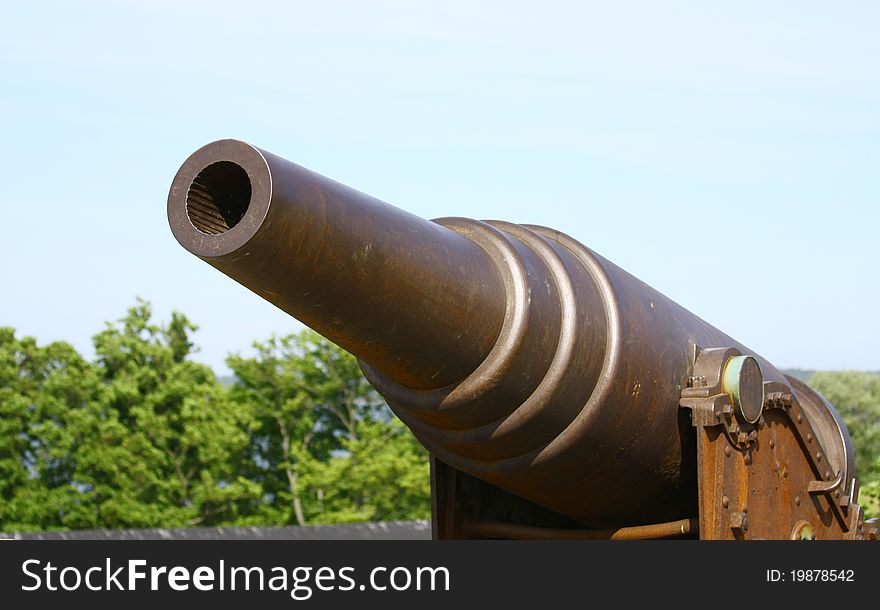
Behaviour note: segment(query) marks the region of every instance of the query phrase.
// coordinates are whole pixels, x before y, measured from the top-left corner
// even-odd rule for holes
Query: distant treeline
[[[194,324],[177,312],[166,325],[153,323],[149,303],[140,300],[125,316],[94,336],[96,358],[90,362],[64,341],[41,346],[31,337],[18,338],[12,328],[0,328],[0,532],[67,529],[326,524],[378,520],[423,519],[430,515],[428,454],[364,379],[353,357],[310,330],[254,344],[255,357],[230,356],[226,361],[234,376],[218,379],[209,367],[192,361]],[[785,372],[806,380],[838,407],[852,434],[862,488],[861,501],[868,513],[880,517],[880,376],[868,373],[789,370]]]
[[[809,384],[814,374],[821,371],[819,371],[808,369],[790,368],[792,369],[780,369],[782,373],[798,379],[803,382]],[[869,371],[868,374],[876,376],[880,376],[880,371]],[[230,378],[231,382],[235,378]]]

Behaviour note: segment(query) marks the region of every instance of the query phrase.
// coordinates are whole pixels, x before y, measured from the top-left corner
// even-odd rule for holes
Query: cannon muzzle
[[[241,141],[221,140],[199,149],[185,162],[174,179],[168,201],[168,218],[175,237],[187,250],[357,356],[365,375],[436,459],[436,464],[528,501],[535,511],[487,508],[491,494],[452,497],[447,476],[435,471],[435,502],[452,502],[459,513],[498,518],[499,513],[526,526],[542,521],[542,509],[581,527],[609,528],[700,516],[700,527],[736,531],[704,511],[703,478],[710,462],[707,452],[721,433],[736,456],[753,464],[783,450],[803,452],[793,408],[810,427],[810,456],[821,451],[819,473],[809,459],[805,476],[845,513],[855,506],[852,452],[846,430],[833,408],[808,386],[795,383],[758,355],[563,233],[545,227],[459,218],[424,220]],[[750,487],[741,488],[733,504],[747,504]],[[800,514],[792,501],[785,518]],[[741,505],[723,509],[745,514]],[[707,278],[706,287],[725,293]],[[465,532],[466,523],[447,526]]]

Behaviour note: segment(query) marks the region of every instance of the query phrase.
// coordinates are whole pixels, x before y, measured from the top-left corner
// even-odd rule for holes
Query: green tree
[[[395,418],[365,417],[356,421],[356,435],[342,437],[343,450],[337,453],[325,464],[310,471],[311,477],[306,482],[315,499],[314,523],[337,523],[430,518],[429,464],[427,451],[416,440],[402,422]]]
[[[353,357],[311,331],[258,344],[256,358],[229,357],[238,381],[231,389],[218,382],[210,368],[192,361],[194,324],[175,312],[166,326],[153,323],[149,304],[139,300],[126,316],[94,336],[96,359],[90,363],[64,342],[39,347],[33,338],[18,339],[12,329],[0,329],[0,530],[29,530],[249,524],[324,523],[370,519],[427,517],[429,506],[427,454],[367,383]]]
[[[810,385],[825,396],[836,407],[848,429],[854,448],[856,460],[856,472],[861,486],[860,501],[869,517],[880,517],[880,376],[870,373],[854,371],[816,372],[810,379]]]
[[[95,522],[107,527],[189,526],[234,523],[241,514],[250,514],[261,495],[260,487],[239,474],[248,444],[247,428],[249,414],[232,403],[210,368],[187,359],[193,349],[190,334],[197,328],[181,314],[173,313],[168,326],[152,325],[150,305],[141,300],[118,324],[111,324],[94,338],[98,371],[103,384],[104,406],[91,422],[91,434],[102,439],[98,447],[80,454],[78,480],[90,496]]]
[[[226,361],[238,379],[231,392],[238,404],[249,406],[254,417],[251,433],[251,479],[259,482],[271,503],[263,511],[277,522],[304,524],[387,518],[410,518],[427,515],[430,504],[427,454],[409,433],[392,415],[384,402],[365,380],[354,357],[311,330],[254,344],[257,354],[253,359],[234,355]]]
[[[99,378],[95,367],[86,361],[67,343],[57,342],[41,347],[30,337],[17,339],[12,329],[3,327],[0,331],[0,529],[21,531],[57,529],[76,526],[84,503],[82,489],[76,477],[79,454],[88,448],[74,430],[89,417],[100,396]]]
[[[0,529],[20,531],[66,528],[183,526],[229,524],[250,518],[263,500],[260,486],[241,475],[248,458],[249,412],[232,403],[210,369],[190,360],[194,327],[184,316],[174,313],[168,326],[152,325],[149,304],[139,301],[118,324],[111,324],[95,337],[96,362],[88,363],[67,343],[54,343],[40,348],[33,338],[17,339],[11,328],[0,331]]]

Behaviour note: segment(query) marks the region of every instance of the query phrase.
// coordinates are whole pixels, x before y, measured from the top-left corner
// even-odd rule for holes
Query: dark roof
[[[241,527],[126,529],[107,529],[0,534],[0,538],[9,538],[23,540],[57,540],[61,539],[76,540],[423,540],[431,538],[430,521],[408,521],[375,522],[340,525],[296,527]]]

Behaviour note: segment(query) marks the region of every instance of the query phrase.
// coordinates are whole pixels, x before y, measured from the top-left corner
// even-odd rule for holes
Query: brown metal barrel
[[[357,356],[367,377],[422,443],[443,462],[548,508],[598,528],[678,519],[696,514],[693,431],[677,406],[689,373],[693,347],[732,347],[750,355],[751,351],[563,233],[542,227],[456,218],[426,221],[240,141],[222,140],[201,148],[186,161],[172,183],[167,212],[174,235],[185,248]],[[847,435],[837,419],[816,417],[826,451],[846,477],[853,477]],[[773,366],[756,355],[766,381],[789,382]],[[811,389],[795,387],[806,403],[825,404]]]
[[[187,249],[232,278],[400,382],[416,388],[431,388],[448,384],[472,372],[491,349],[501,328],[505,309],[503,284],[494,264],[482,248],[469,239],[242,142],[224,139],[201,148],[187,160],[174,179],[168,203],[168,217],[176,239]]]

